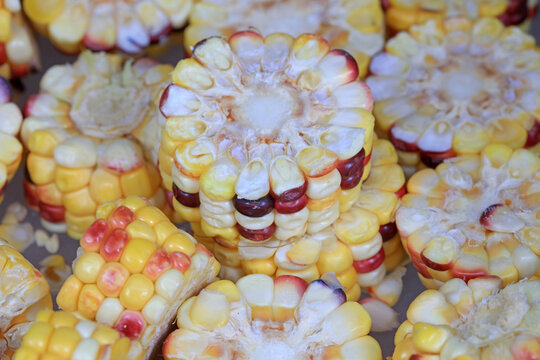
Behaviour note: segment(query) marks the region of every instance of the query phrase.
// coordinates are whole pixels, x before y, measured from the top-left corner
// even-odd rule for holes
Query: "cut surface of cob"
[[[335,279],[317,280],[309,284],[300,278],[288,275],[280,276],[274,279],[262,274],[253,274],[242,278],[235,284],[227,280],[220,280],[208,286],[198,295],[187,300],[180,308],[177,315],[177,324],[179,328],[169,335],[163,346],[163,355],[166,360],[179,359],[221,359],[226,360],[269,359],[296,360],[319,359],[366,359],[382,359],[381,350],[376,340],[368,335],[371,327],[371,319],[365,309],[358,303],[347,301],[344,293]]]
[[[375,56],[370,66],[374,75],[366,80],[372,91],[375,100],[374,111],[377,132],[391,140],[398,150],[401,164],[409,175],[420,167],[433,167],[445,159],[456,155],[477,153],[488,144],[497,142],[506,144],[513,148],[534,148],[538,152],[540,137],[540,80],[540,54],[533,38],[515,27],[505,28],[501,22],[494,18],[484,18],[474,21],[460,17],[448,18],[440,28],[432,21],[399,34],[388,42],[385,51]]]
[[[305,33],[317,34],[328,40],[331,48],[338,48],[346,50],[354,57],[358,64],[360,77],[364,77],[367,73],[369,61],[372,56],[381,50],[384,44],[384,17],[379,0],[324,0],[320,1],[300,0],[203,0],[195,2],[190,15],[190,23],[185,31],[184,44],[189,54],[195,44],[207,37],[219,35],[228,37],[237,32],[256,28],[264,37],[273,33],[286,33],[295,37]]]
[[[17,105],[11,102],[11,91],[8,83],[5,78],[0,76],[0,203],[2,202],[8,181],[15,175],[21,161],[23,148],[17,137],[22,124],[22,115]]]
[[[17,251],[6,242],[0,238],[0,359],[10,359],[15,351],[21,344],[22,337],[27,331],[39,311],[52,308],[52,301],[48,285],[42,274],[38,271]]]
[[[140,340],[148,359],[166,333],[179,307],[184,300],[200,291],[203,287],[214,281],[219,271],[219,264],[209,251],[184,231],[177,229],[159,209],[150,205],[141,197],[131,196],[123,200],[105,203],[97,209],[97,219],[82,237],[78,257],[73,264],[73,275],[67,278],[56,299],[60,308],[66,311],[74,312],[85,318],[116,329],[122,336]]]
[[[106,51],[117,49],[127,53],[140,53],[151,44],[164,39],[172,30],[181,28],[185,23],[192,6],[192,0],[140,0],[136,1],[126,0],[54,0],[50,1],[34,0],[23,0],[23,7],[26,14],[40,30],[47,33],[54,45],[64,52],[71,53],[76,53],[85,48],[95,51]]]
[[[0,76],[8,79],[21,77],[27,74],[32,70],[40,67],[39,60],[39,53],[32,33],[22,13],[20,0],[6,0],[0,2]]]
[[[145,352],[140,342],[124,337],[117,331],[108,327],[76,316],[70,312],[46,310],[38,313],[35,321],[22,340],[22,345],[15,353],[13,360],[80,360],[143,360]]]
[[[407,312],[407,319],[398,329],[395,336],[395,348],[392,359],[397,360],[422,359],[432,359],[449,360],[453,359],[488,360],[523,360],[538,359],[540,355],[540,281],[536,280],[518,282],[500,290],[502,283],[497,277],[479,277],[466,283],[460,279],[452,279],[438,290],[427,290],[420,294],[411,304]]]
[[[531,19],[535,16],[537,9],[537,1],[525,0],[461,0],[457,1],[435,0],[381,0],[385,14],[386,24],[390,32],[393,33],[410,29],[414,25],[420,25],[430,20],[434,20],[442,23],[446,17],[465,16],[475,19],[482,17],[496,17],[502,21],[506,26],[519,26],[524,30],[528,30]]]
[[[540,258],[540,158],[528,150],[522,149],[513,150],[508,146],[500,144],[490,144],[478,155],[466,155],[447,160],[435,169],[424,169],[413,175],[407,184],[408,193],[403,197],[401,206],[396,212],[396,222],[403,242],[426,288],[433,288],[452,278],[460,278],[466,281],[479,276],[492,275],[500,277],[505,285],[539,274]]]
[[[29,151],[26,164],[27,174],[25,189],[29,205],[39,208],[43,224],[48,230],[59,232],[66,231],[71,237],[79,238],[95,219],[95,210],[100,203],[135,195],[144,196],[157,206],[164,207],[167,203],[157,167],[157,148],[162,124],[166,121],[158,109],[159,97],[172,66],[161,65],[150,59],[122,62],[121,56],[87,52],[81,54],[75,64],[55,65],[46,72],[40,83],[41,92],[30,97],[25,106],[21,136]]]

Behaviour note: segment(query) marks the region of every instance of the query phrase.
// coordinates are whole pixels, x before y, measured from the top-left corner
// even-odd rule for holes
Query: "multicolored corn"
[[[208,250],[185,232],[176,228],[158,208],[151,206],[139,196],[131,196],[123,200],[105,203],[97,209],[97,219],[82,237],[78,257],[73,264],[73,275],[67,278],[56,299],[60,308],[115,329],[123,336],[140,340],[144,351],[150,355],[166,333],[180,305],[188,298],[216,279],[219,269],[219,264]]]
[[[0,203],[2,202],[7,184],[15,174],[21,161],[23,148],[22,145],[17,138],[23,118],[21,112],[16,104],[11,102],[11,91],[8,82],[4,78],[0,76]]]
[[[32,69],[40,68],[39,53],[33,35],[21,11],[21,5],[20,0],[5,0],[0,2],[0,76],[8,79],[21,77],[28,74]]]
[[[338,0],[326,1],[292,0],[287,1],[275,0],[196,0],[190,15],[190,22],[185,31],[184,43],[187,52],[190,53],[198,42],[210,36],[221,36],[228,37],[237,32],[256,28],[264,37],[274,33],[286,33],[294,37],[307,33],[317,34],[328,40],[331,48],[337,48],[346,50],[354,57],[358,64],[358,75],[362,78],[367,74],[370,58],[382,49],[384,42],[384,16],[379,0]]]
[[[445,159],[458,155],[479,153],[488,143],[503,143],[514,149],[525,147],[534,149],[540,154],[540,54],[533,38],[515,27],[506,27],[496,18],[484,18],[474,21],[460,17],[448,18],[439,28],[433,20],[422,26],[413,26],[409,32],[402,32],[386,44],[385,52],[378,54],[371,63],[372,76],[366,80],[372,91],[375,100],[374,113],[378,132],[391,140],[398,150],[398,155],[406,173],[410,175],[419,168],[434,167]]]
[[[407,312],[407,319],[398,329],[395,336],[395,349],[391,360],[430,359],[451,360],[455,359],[480,360],[527,360],[540,358],[540,281],[524,281],[512,284],[501,290],[502,282],[497,277],[479,277],[466,283],[460,279],[453,279],[437,290],[427,290],[420,294],[411,304]]]
[[[121,360],[141,360],[145,358],[145,352],[140,342],[124,337],[117,331],[108,327],[88,320],[82,319],[69,312],[45,310],[39,313],[34,324],[30,328],[22,340],[22,345],[15,353],[13,360]]]
[[[66,53],[76,53],[86,48],[95,51],[106,51],[118,49],[127,53],[140,53],[151,44],[163,40],[172,29],[178,29],[184,26],[192,6],[192,0],[139,0],[135,1],[127,0],[85,0],[81,1],[69,0],[54,0],[50,1],[34,0],[22,0],[25,13],[34,23],[37,27],[48,35],[55,46]]]
[[[444,282],[454,278],[460,278],[466,281],[481,276],[491,275],[500,277],[505,285],[540,274],[540,158],[528,150],[522,149],[512,150],[508,145],[490,144],[478,155],[466,155],[445,161],[435,169],[424,169],[412,176],[407,185],[408,193],[402,199],[402,204],[395,215],[401,238],[424,285],[429,288],[437,288]]]
[[[335,279],[317,280],[308,285],[303,279],[288,275],[280,276],[274,279],[261,273],[243,277],[235,284],[227,280],[220,280],[209,285],[198,295],[187,300],[178,310],[177,319],[178,329],[169,335],[163,346],[163,355],[166,360],[181,359],[221,359],[225,360],[240,359],[279,359],[288,360],[327,359],[356,359],[375,360],[382,359],[381,349],[376,340],[368,335],[371,327],[371,317],[359,303],[349,301]]]
[[[17,251],[6,242],[0,238],[0,359],[10,359],[15,351],[21,344],[21,340],[40,310],[53,308],[48,283],[38,271]]]
[[[408,30],[414,25],[421,25],[429,20],[433,20],[442,23],[446,17],[462,16],[466,16],[472,19],[476,19],[482,17],[496,17],[502,21],[505,26],[518,26],[526,31],[529,29],[531,20],[536,14],[538,6],[538,0],[461,0],[454,1],[439,0],[380,0],[385,11],[386,24],[391,33],[396,33],[400,31]]]
[[[134,195],[144,196],[157,206],[164,207],[167,203],[157,166],[157,148],[162,125],[165,121],[158,109],[159,98],[167,78],[172,69],[170,65],[161,65],[150,59],[123,62],[120,56],[101,53],[83,52],[74,64],[55,65],[46,72],[41,81],[41,92],[30,97],[25,106],[21,136],[29,151],[26,164],[27,176],[25,187],[28,204],[40,210],[43,225],[50,231],[61,232],[66,231],[72,238],[80,238],[84,232],[94,221],[96,208],[101,203]]]

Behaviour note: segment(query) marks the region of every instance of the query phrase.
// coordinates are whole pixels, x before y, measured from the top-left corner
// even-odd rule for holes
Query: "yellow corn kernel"
[[[76,310],[84,317],[90,319],[94,319],[97,312],[99,308],[105,297],[99,290],[96,285],[92,284],[87,284],[82,287],[79,297]],[[64,310],[68,310],[66,308],[62,307]],[[62,290],[65,289],[63,285]]]
[[[149,240],[140,238],[134,238],[129,241],[122,254],[120,261],[121,263],[129,272],[133,274],[142,272],[147,262],[150,257],[156,250],[156,245]]]
[[[147,223],[152,226],[163,221],[168,221],[168,219],[164,213],[156,207],[150,206],[147,206],[140,208],[135,212],[136,218],[141,220]]]
[[[146,167],[142,166],[126,174],[121,175],[120,180],[122,191],[125,196],[135,195],[139,195],[148,198],[152,197],[153,193],[154,193],[151,180],[147,172]]]
[[[65,193],[75,191],[80,189],[88,185],[92,174],[92,170],[88,168],[73,169],[61,166],[57,166],[56,171],[55,182],[57,187],[60,191]]]
[[[146,239],[154,243],[156,242],[156,233],[152,227],[152,226],[141,220],[135,220],[129,224],[126,228],[130,238],[139,238]],[[170,222],[166,222],[170,224]]]
[[[48,349],[48,353],[59,356],[61,358],[70,358],[76,347],[81,339],[79,333],[68,327],[60,327],[55,329],[50,339]]]
[[[72,313],[63,311],[59,312],[51,312],[51,316],[45,320],[43,317],[40,319],[36,319],[36,321],[45,321],[50,323],[54,328],[65,327],[74,327],[78,320]]]
[[[184,253],[190,257],[194,254],[196,249],[194,240],[187,234],[179,232],[175,232],[168,237],[163,244],[163,248],[169,253],[176,251]]]
[[[123,197],[122,191],[120,183],[120,178],[116,175],[105,170],[101,168],[97,168],[93,173],[91,177],[90,182],[89,190],[92,197],[95,201],[99,203],[103,203],[109,201],[113,201]]]
[[[348,270],[352,266],[353,260],[352,254],[350,250],[346,245],[339,241],[334,242],[331,246],[323,247],[319,255],[319,258],[317,262],[317,267],[321,273],[333,272],[337,274],[342,273]]]
[[[148,278],[141,274],[131,275],[120,292],[119,300],[124,307],[130,310],[140,311],[149,300],[150,300],[154,293],[154,283]]]
[[[30,153],[27,158],[27,163],[26,163],[30,177],[33,183],[37,185],[41,185],[50,183],[55,181],[55,172],[56,164],[53,158],[44,157],[33,153]]]
[[[440,326],[433,325],[425,323],[415,323],[413,327],[413,332],[412,339],[413,343],[418,350],[422,352],[431,353],[439,353],[443,346],[450,336],[450,332],[446,329]]]
[[[69,193],[63,194],[64,200],[64,204],[66,211],[72,213],[76,215],[87,215],[95,213],[98,205],[91,197],[89,189],[86,187],[79,190]]]
[[[277,268],[272,258],[267,259],[260,259],[246,260],[242,261],[242,267],[246,274],[264,274],[270,276],[274,275]]]
[[[97,329],[92,333],[92,338],[102,345],[111,345],[116,343],[120,338],[120,337],[119,333],[115,330],[114,329],[103,326],[98,325]]]
[[[100,270],[105,263],[105,261],[102,256],[97,253],[88,252],[90,253],[85,253],[79,258],[75,264],[74,271],[74,275],[80,280],[84,283],[95,283]]]
[[[76,311],[78,306],[78,302],[83,285],[84,285],[82,281],[78,279],[75,275],[72,275],[67,278],[57,296],[56,301],[60,308],[66,311]]]
[[[22,342],[22,346],[34,349],[41,353],[45,352],[48,346],[50,337],[52,336],[54,328],[51,324],[39,322],[33,326],[29,329],[23,338]]]
[[[178,231],[178,229],[171,221],[167,220],[165,220],[154,225],[154,230],[157,238],[157,242],[158,246],[161,246],[170,235]]]

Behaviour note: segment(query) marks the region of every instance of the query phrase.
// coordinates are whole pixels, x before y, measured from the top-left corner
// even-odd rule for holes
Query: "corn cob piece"
[[[150,205],[141,197],[131,196],[122,201],[104,203],[97,210],[97,219],[82,237],[78,257],[73,264],[73,274],[66,280],[57,296],[57,303],[64,311],[75,312],[85,318],[116,329],[122,336],[140,340],[144,350],[150,355],[168,328],[182,302],[199,291],[214,280],[219,271],[219,264],[209,251],[185,232],[176,228],[159,209]]]
[[[0,76],[8,79],[21,77],[27,75],[31,70],[40,68],[39,53],[33,35],[22,14],[20,0],[6,0],[0,2]]]
[[[39,272],[17,251],[6,242],[0,238],[0,359],[10,359],[16,349],[20,346],[22,337],[26,332],[40,310],[52,308],[52,302],[47,282]]]
[[[294,37],[307,33],[317,34],[329,41],[331,48],[337,48],[346,50],[354,57],[358,64],[359,75],[362,79],[367,73],[370,58],[382,49],[384,44],[384,15],[379,0],[340,0],[326,1],[292,0],[287,1],[273,0],[196,0],[190,15],[190,22],[185,31],[184,43],[186,52],[190,53],[195,45],[200,41],[210,36],[220,35],[227,38],[237,32],[256,28],[264,37],[276,32],[286,33]]]
[[[11,91],[8,83],[4,78],[0,76],[0,203],[2,202],[7,184],[15,174],[18,168],[22,158],[22,145],[17,138],[22,122],[22,115],[17,105],[11,102]]]
[[[309,284],[300,278],[288,275],[280,276],[274,279],[264,274],[253,274],[242,278],[235,284],[227,280],[220,280],[208,286],[198,295],[187,300],[178,310],[177,323],[179,328],[169,335],[163,346],[163,355],[166,360],[179,359],[279,359],[285,360],[330,359],[357,359],[360,353],[365,360],[383,359],[378,342],[369,335],[371,320],[365,309],[359,303],[347,301],[344,293],[335,280],[317,280]]]
[[[159,96],[172,66],[160,65],[151,59],[141,59],[135,62],[129,61],[123,64],[120,56],[101,53],[84,52],[74,64],[56,65],[47,71],[41,81],[41,92],[29,98],[25,106],[21,136],[29,151],[26,164],[27,176],[25,188],[29,205],[39,208],[43,224],[49,231],[58,232],[66,231],[72,238],[79,238],[95,219],[95,212],[98,204],[134,195],[144,196],[157,206],[165,207],[167,202],[157,167],[157,147],[165,119],[158,110]]]
[[[385,137],[389,138],[399,151],[400,162],[408,175],[423,167],[434,167],[445,159],[456,155],[479,153],[484,146],[491,143],[504,143],[513,148],[534,147],[540,142],[540,99],[539,95],[540,56],[533,38],[514,27],[505,28],[501,22],[494,18],[484,18],[474,21],[465,18],[455,17],[446,20],[440,29],[431,21],[424,25],[414,27],[408,32],[401,33],[387,43],[385,51],[376,56],[370,65],[373,76],[365,80],[372,90],[375,100],[374,110],[377,131]]]
[[[528,150],[522,149],[513,150],[508,146],[500,144],[490,144],[478,155],[465,155],[446,161],[434,169],[424,169],[412,176],[407,185],[408,193],[403,197],[401,206],[396,213],[396,220],[401,238],[423,283],[429,288],[437,287],[452,278],[460,278],[466,281],[479,276],[492,275],[500,277],[505,285],[540,273],[540,225],[539,221],[540,207],[540,158]]]
[[[139,0],[135,1],[127,0],[55,0],[45,2],[41,0],[23,0],[23,7],[26,14],[34,23],[37,27],[48,35],[55,46],[66,53],[76,53],[86,48],[95,51],[106,51],[118,49],[124,52],[133,54],[143,52],[150,44],[163,41],[173,29],[178,29],[184,26],[192,6],[192,0]]]
[[[407,312],[407,319],[398,329],[395,336],[395,348],[392,360],[416,359],[431,359],[450,360],[454,359],[487,360],[517,360],[536,359],[540,357],[540,295],[540,281],[536,280],[518,282],[501,290],[502,282],[497,277],[479,277],[466,283],[460,279],[452,279],[437,290],[427,290],[420,294],[411,304]]]
[[[61,311],[44,310],[38,313],[35,322],[28,330],[22,341],[22,345],[15,353],[13,360],[46,360],[50,359],[63,360],[111,360],[115,359],[134,360],[143,360],[145,352],[140,342],[124,337],[117,331],[106,326],[78,317],[73,313]]]
[[[456,1],[434,0],[381,0],[382,5],[385,12],[385,18],[387,27],[390,33],[395,33],[408,30],[415,25],[420,25],[430,20],[432,20],[442,23],[445,18],[457,16],[465,16],[474,19],[482,17],[497,17],[505,26],[519,26],[525,31],[529,30],[531,20],[535,15],[537,7],[537,1],[525,0],[462,0]]]

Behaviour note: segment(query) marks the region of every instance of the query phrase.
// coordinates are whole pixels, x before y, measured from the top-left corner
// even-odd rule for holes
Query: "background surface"
[[[55,49],[46,37],[37,35],[37,41],[42,63],[41,70],[22,79],[21,89],[14,89],[14,100],[22,107],[29,96],[39,92],[39,82],[44,72],[50,67],[56,64],[61,64],[74,61],[77,57],[64,54]],[[404,290],[395,308],[399,313],[399,323],[406,319],[406,310],[413,299],[425,289],[418,279],[413,267],[409,263],[407,273],[404,278]],[[174,33],[170,42],[164,49],[153,50],[149,55],[164,63],[175,64],[185,56],[181,43],[181,33]],[[0,206],[0,218],[3,216],[8,205],[14,202],[24,203],[23,188],[23,173],[22,164],[15,177],[7,187],[4,201]],[[60,235],[60,248],[59,252],[65,259],[68,264],[75,258],[78,242],[65,235]],[[393,341],[394,331],[371,333],[380,343],[383,353],[383,357],[391,356],[394,348]],[[23,254],[37,267],[40,261],[50,254],[42,247],[38,247],[34,242]],[[25,221],[31,222],[35,229],[41,228],[38,211],[31,211]],[[540,44],[540,19],[538,15],[532,25],[531,32]]]

